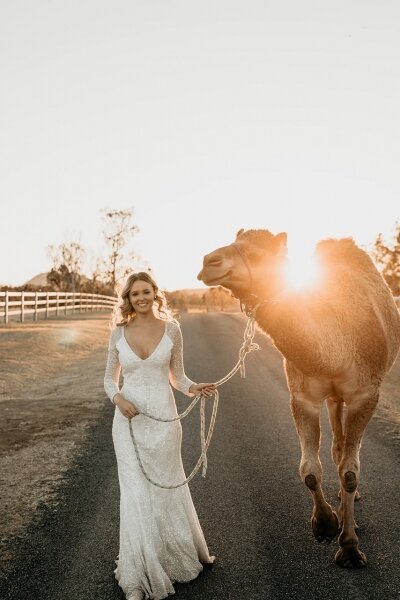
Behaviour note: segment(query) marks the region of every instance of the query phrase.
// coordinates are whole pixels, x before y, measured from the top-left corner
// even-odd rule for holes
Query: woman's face
[[[140,314],[144,314],[152,310],[153,302],[154,302],[155,292],[151,284],[140,280],[136,280],[133,284],[130,290],[129,295],[129,299],[135,311]]]

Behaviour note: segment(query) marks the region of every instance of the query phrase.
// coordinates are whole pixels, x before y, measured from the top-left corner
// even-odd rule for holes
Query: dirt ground
[[[103,379],[109,331],[109,314],[87,315],[68,317],[34,323],[15,323],[0,326],[0,358],[3,376],[0,386],[0,492],[0,565],[5,571],[12,566],[13,558],[11,539],[23,534],[41,504],[57,505],[57,490],[63,479],[63,474],[71,465],[80,445],[84,440],[89,427],[98,418],[104,402],[108,402],[103,389]],[[383,384],[380,407],[375,417],[386,421],[396,435],[400,436],[400,356]]]
[[[21,535],[42,503],[57,504],[57,489],[63,478],[63,474],[70,466],[79,446],[84,439],[89,426],[97,419],[106,399],[103,387],[103,378],[107,350],[109,314],[99,313],[95,317],[91,314],[34,323],[12,323],[7,326],[0,326],[0,358],[3,376],[0,385],[0,510],[0,565],[7,570],[7,564],[11,564],[13,558],[9,539]]]

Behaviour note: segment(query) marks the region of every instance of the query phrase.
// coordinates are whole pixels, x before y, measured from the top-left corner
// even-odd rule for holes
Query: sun
[[[287,284],[299,291],[305,291],[317,285],[321,279],[321,267],[315,255],[310,252],[297,249],[295,251],[289,254],[286,268],[285,277]]]

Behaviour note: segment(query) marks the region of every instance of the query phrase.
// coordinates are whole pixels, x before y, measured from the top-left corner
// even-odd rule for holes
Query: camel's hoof
[[[314,535],[318,542],[326,541],[329,543],[336,537],[339,531],[339,523],[338,518],[336,512],[332,510],[331,513],[326,513],[321,517],[316,517],[314,512],[311,518],[311,524]]]
[[[356,568],[363,568],[367,566],[367,559],[364,553],[356,547],[351,547],[349,548],[340,548],[337,552],[335,556],[335,562],[340,566],[347,569]]]

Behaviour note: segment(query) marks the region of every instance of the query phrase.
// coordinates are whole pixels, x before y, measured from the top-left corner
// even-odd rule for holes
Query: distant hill
[[[30,280],[26,281],[24,285],[41,286],[46,286],[47,284],[47,272],[43,273],[38,274],[32,278]]]
[[[48,286],[47,278],[48,272],[42,273],[38,274],[32,278],[30,280],[26,281],[24,285],[30,285],[38,287]],[[82,284],[90,280],[84,275],[82,275],[81,278],[81,282]]]

